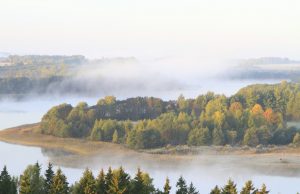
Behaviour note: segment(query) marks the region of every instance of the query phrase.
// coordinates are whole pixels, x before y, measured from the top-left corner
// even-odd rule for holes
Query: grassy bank
[[[132,151],[120,145],[110,143],[89,141],[84,139],[66,138],[61,138],[48,135],[41,134],[37,131],[39,131],[39,123],[35,124],[24,125],[16,127],[7,129],[0,131],[0,141],[16,144],[39,147],[43,148],[56,149],[62,149],[68,152],[81,155],[90,155],[98,153],[104,150],[111,150],[115,152],[132,152]]]

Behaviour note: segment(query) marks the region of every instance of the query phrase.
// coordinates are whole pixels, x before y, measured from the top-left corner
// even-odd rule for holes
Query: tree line
[[[33,165],[29,165],[24,171],[22,175],[18,178],[10,175],[5,165],[0,175],[0,194],[18,194],[16,193],[25,194],[170,194],[172,186],[170,184],[170,180],[166,178],[165,183],[162,189],[156,188],[153,184],[153,180],[148,173],[142,172],[139,168],[133,178],[121,167],[117,169],[108,168],[106,173],[102,168],[97,177],[94,176],[91,170],[87,169],[84,171],[82,176],[78,181],[71,185],[68,182],[67,178],[59,167],[55,172],[51,163],[49,163],[44,175],[41,171],[41,166],[38,162]],[[230,178],[227,183],[222,187],[216,185],[210,192],[210,194],[268,194],[269,192],[264,183],[261,188],[255,188],[251,180],[247,181],[239,193],[236,186],[236,185]],[[191,182],[189,185],[181,175],[173,189],[176,194],[199,194],[196,187]]]
[[[194,99],[186,99],[181,95],[177,100],[165,101],[158,98],[148,97],[141,97],[131,98],[124,100],[117,100],[112,95],[99,100],[97,104],[93,106],[88,106],[85,102],[81,102],[75,107],[68,104],[61,104],[50,109],[43,117],[41,123],[41,133],[62,137],[66,137],[85,138],[96,141],[104,141],[118,143],[126,145],[131,148],[142,149],[152,148],[170,145],[188,145],[192,146],[211,145],[241,145],[256,146],[260,144],[265,145],[284,145],[292,143],[296,145],[300,145],[300,135],[297,128],[288,126],[288,121],[300,121],[300,84],[295,83],[281,82],[283,83],[270,85],[264,84],[253,85],[243,88],[234,95],[229,97],[209,92]]]

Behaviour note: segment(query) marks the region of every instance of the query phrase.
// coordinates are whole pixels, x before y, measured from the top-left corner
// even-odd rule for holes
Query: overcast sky
[[[164,57],[190,54],[206,58],[225,58],[229,59],[268,56],[281,56],[299,59],[300,43],[300,0],[294,0],[160,0],[0,0],[0,51],[22,54],[83,54],[89,57],[115,56]]]

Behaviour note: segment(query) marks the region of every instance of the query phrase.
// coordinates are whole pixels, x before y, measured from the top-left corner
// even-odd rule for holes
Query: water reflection
[[[174,190],[177,179],[180,175],[184,176],[188,182],[192,181],[200,190],[201,193],[206,193],[217,184],[224,185],[229,177],[235,180],[240,188],[247,180],[251,179],[258,188],[263,182],[267,184],[269,188],[273,188],[271,193],[296,193],[298,190],[298,184],[300,180],[300,157],[296,156],[280,156],[272,155],[263,157],[257,156],[212,155],[201,155],[194,157],[184,157],[149,155],[150,154],[117,153],[108,151],[104,152],[97,156],[87,157],[89,156],[81,157],[62,151],[56,150],[42,150],[43,155],[58,166],[65,166],[67,176],[70,177],[70,181],[74,181],[76,177],[80,177],[82,172],[77,169],[83,169],[87,167],[91,168],[96,176],[101,168],[107,169],[110,166],[117,168],[122,165],[133,177],[138,167],[142,168],[144,171],[149,172],[154,179],[154,184],[158,187],[162,188],[166,177],[169,176]],[[288,188],[283,188],[279,185],[288,185]],[[282,163],[283,159],[289,163]]]

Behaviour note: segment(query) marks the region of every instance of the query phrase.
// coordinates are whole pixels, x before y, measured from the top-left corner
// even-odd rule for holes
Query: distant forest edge
[[[4,97],[10,97],[21,98],[30,94],[36,94],[43,95],[52,93],[63,94],[67,93],[72,94],[83,93],[88,93],[92,90],[86,88],[86,80],[78,75],[82,67],[92,69],[102,65],[108,65],[112,63],[118,63],[122,64],[129,63],[137,63],[136,59],[132,57],[124,58],[121,57],[117,58],[106,58],[90,60],[81,55],[66,56],[52,55],[54,56],[42,55],[27,55],[23,56],[15,55],[8,55],[10,56],[0,58],[0,99]]]
[[[277,79],[275,80],[281,79],[288,80],[296,82],[300,82],[300,61],[295,60],[291,60],[287,58],[273,57],[263,57],[261,58],[254,58],[243,60],[237,62],[238,65],[233,68],[229,69],[226,75],[228,78],[235,79]]]
[[[260,144],[265,145],[282,145],[293,144],[296,146],[300,145],[300,132],[296,127],[288,126],[288,122],[293,121],[300,121],[300,84],[295,83],[284,82],[272,85],[262,84],[252,85],[241,89],[234,95],[227,97],[223,95],[219,95],[209,92],[194,99],[186,99],[181,95],[177,100],[165,101],[158,98],[148,97],[141,97],[131,98],[124,100],[117,100],[112,95],[99,100],[97,104],[93,106],[89,106],[84,102],[80,102],[77,106],[73,107],[68,104],[61,104],[50,109],[42,118],[40,130],[41,133],[61,137],[65,137],[86,138],[95,141],[104,141],[122,144],[135,149],[144,149],[160,147],[171,145],[188,145],[192,146],[211,145],[241,145],[256,146]]]
[[[23,56],[15,55],[9,55],[4,57],[0,57],[0,98],[13,98],[20,99],[34,94],[43,95],[50,95],[81,94],[87,96],[98,96],[100,91],[106,91],[118,86],[115,90],[119,90],[121,88],[132,87],[136,89],[148,83],[144,80],[114,80],[108,75],[101,74],[102,67],[109,67],[110,65],[117,64],[124,67],[125,64],[136,65],[133,67],[139,67],[139,62],[135,57],[104,58],[91,60],[81,55],[66,56],[52,55],[54,56],[44,55],[27,55]],[[296,82],[300,80],[300,62],[286,58],[266,57],[267,58],[250,59],[238,61],[236,66],[229,68],[227,72],[217,76],[217,78],[226,79],[275,79],[288,80]],[[165,87],[173,89],[183,88],[184,83],[177,83],[178,80],[169,80],[166,78],[160,80],[155,89],[165,90]],[[86,70],[92,71],[93,73],[98,72],[97,76],[85,78]],[[113,85],[115,82],[119,83]]]

